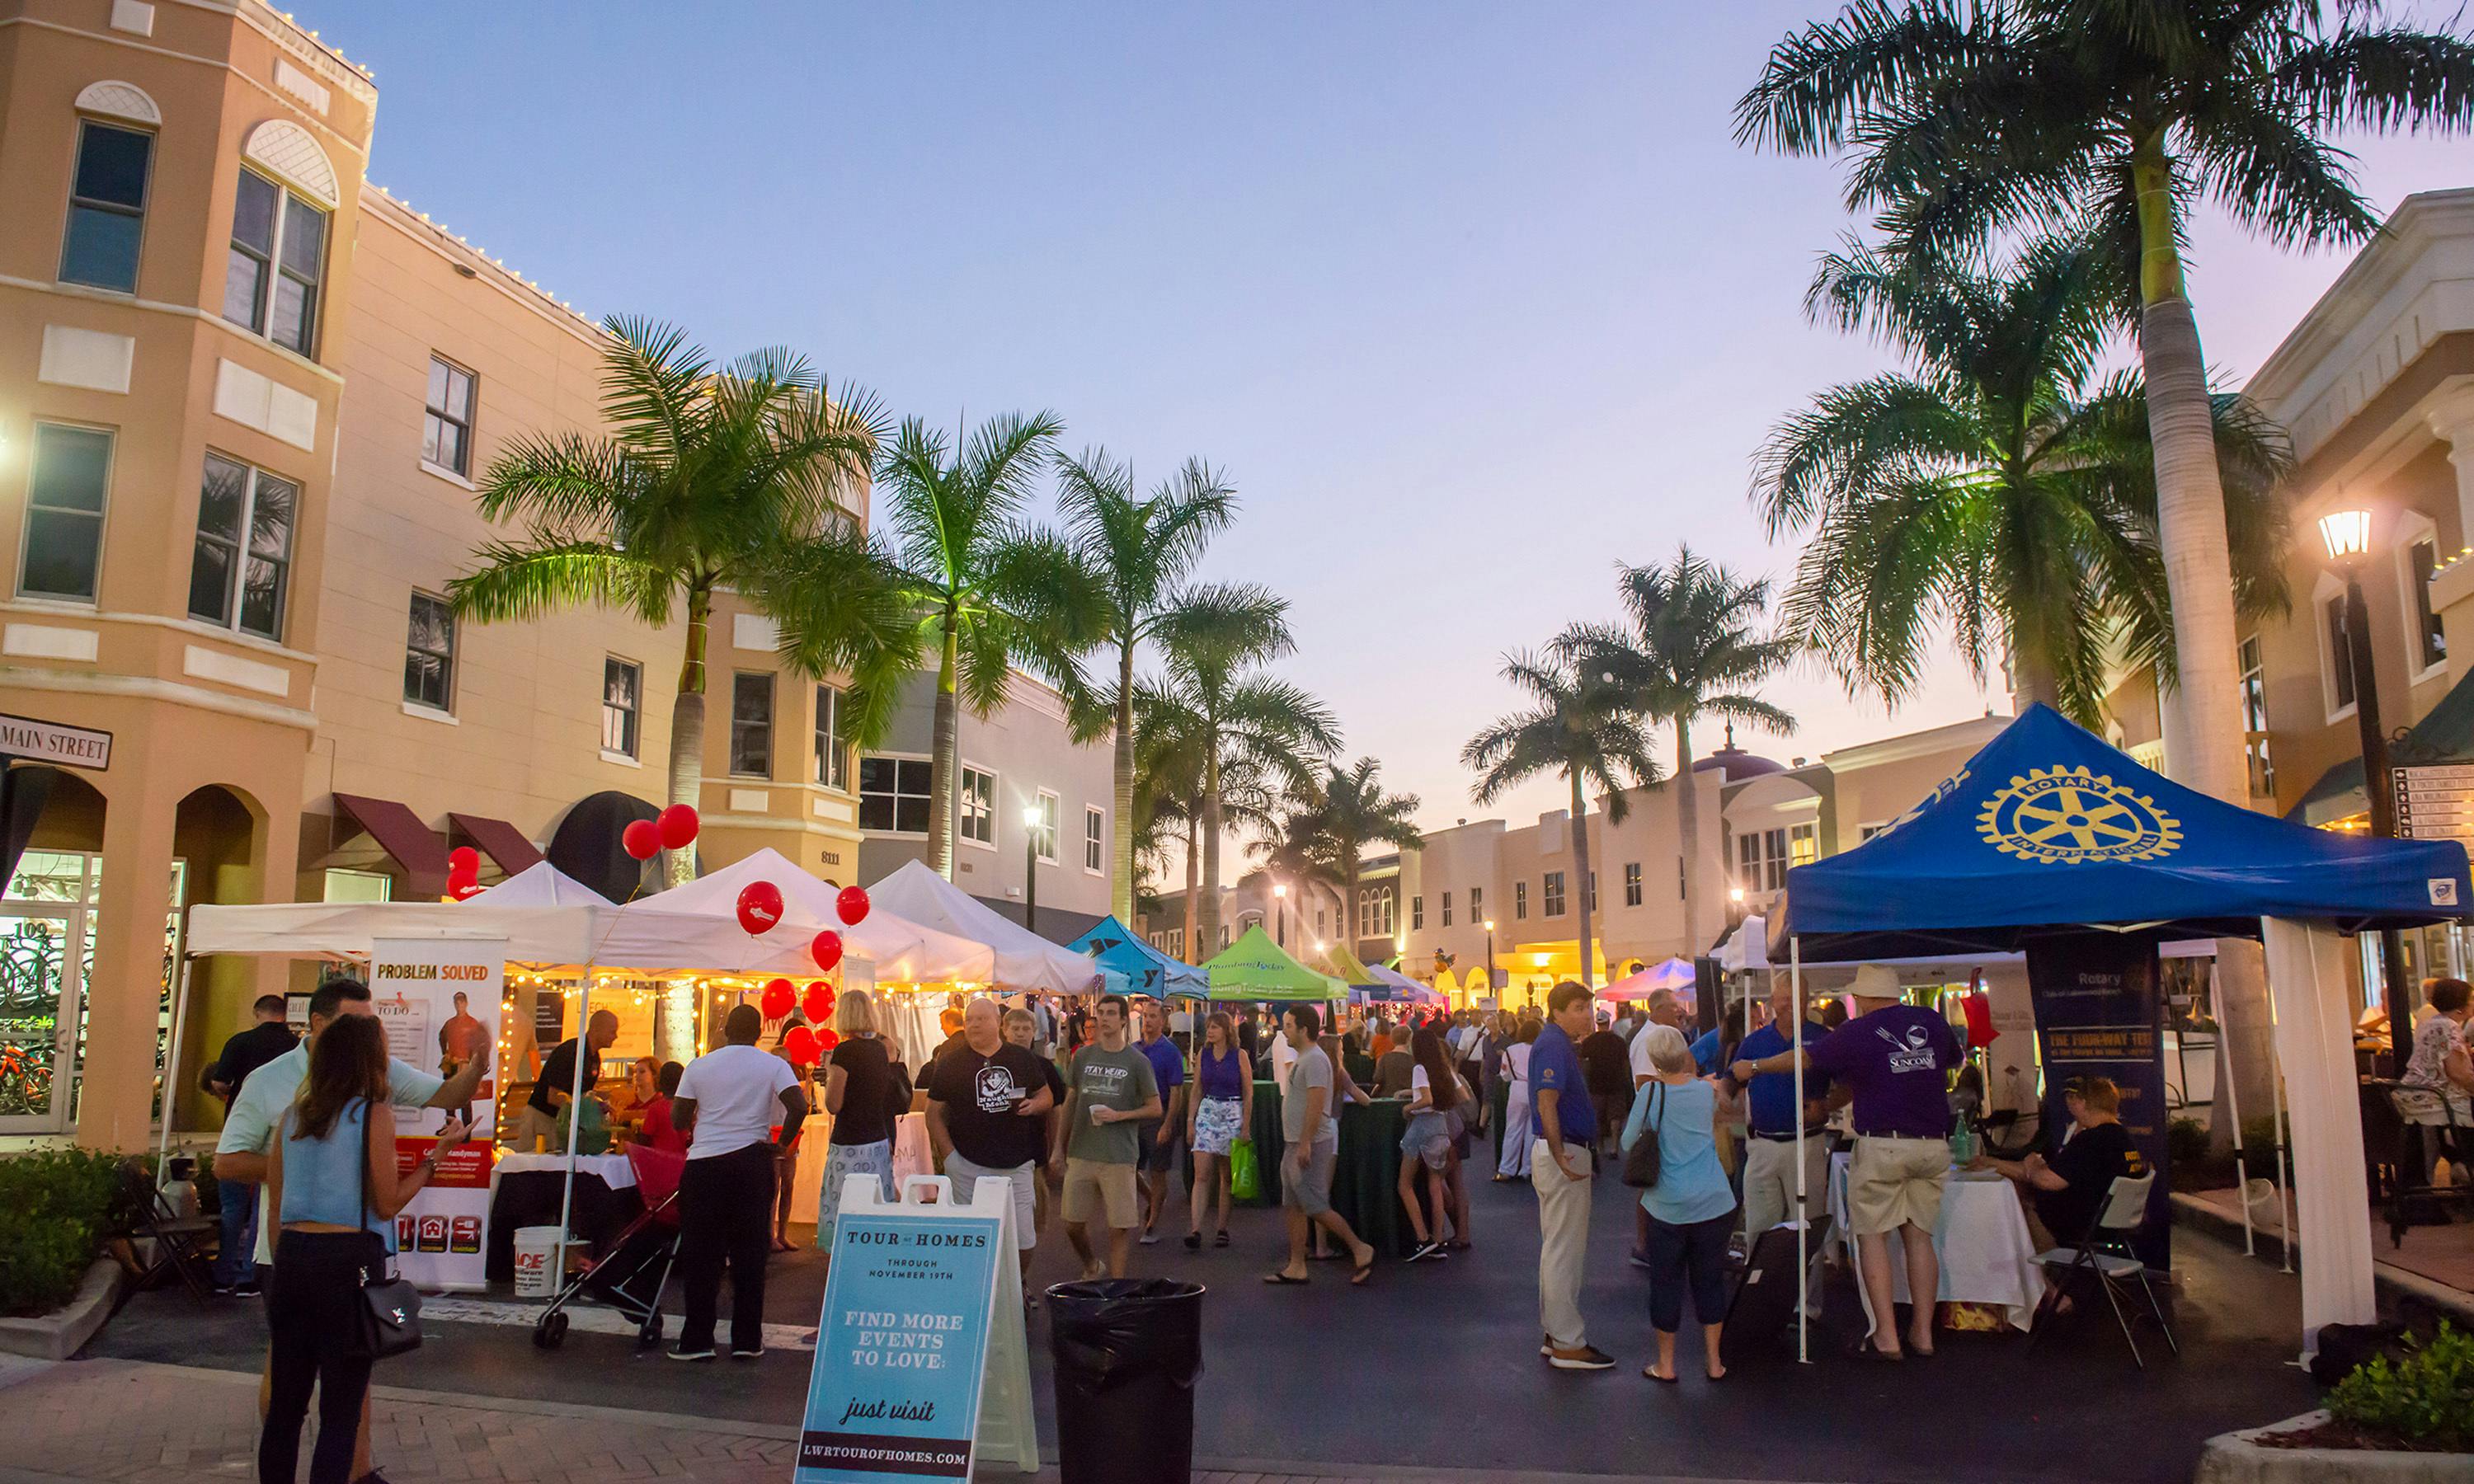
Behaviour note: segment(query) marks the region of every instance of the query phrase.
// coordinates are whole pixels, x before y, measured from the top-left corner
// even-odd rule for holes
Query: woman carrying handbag
[[[285,1114],[270,1151],[268,1208],[279,1225],[268,1311],[271,1341],[269,1398],[257,1456],[260,1484],[294,1484],[302,1431],[313,1389],[318,1393],[321,1427],[311,1462],[309,1484],[350,1484],[356,1426],[377,1353],[408,1347],[406,1323],[380,1341],[364,1289],[387,1283],[383,1271],[393,1249],[394,1220],[435,1173],[440,1160],[464,1141],[469,1132],[461,1118],[449,1118],[430,1153],[410,1172],[399,1176],[395,1154],[396,1117],[388,1099],[389,1065],[382,1026],[369,1015],[343,1015],[315,1038],[300,1097]]]

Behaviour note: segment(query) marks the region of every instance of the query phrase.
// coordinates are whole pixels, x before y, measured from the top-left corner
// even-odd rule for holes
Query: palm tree
[[[1156,682],[1138,681],[1135,689],[1136,784],[1135,816],[1139,833],[1155,843],[1154,853],[1163,859],[1172,828],[1181,847],[1184,887],[1181,925],[1187,962],[1201,962],[1209,955],[1201,935],[1201,840],[1206,807],[1207,748],[1201,717]],[[1259,759],[1242,755],[1220,778],[1220,808],[1224,826],[1257,831],[1272,830],[1277,806],[1276,789],[1266,781]]]
[[[478,622],[521,621],[578,607],[611,608],[659,627],[683,606],[687,628],[669,743],[667,800],[693,805],[701,785],[708,631],[715,591],[727,586],[777,616],[797,604],[840,612],[790,574],[790,554],[804,544],[821,568],[863,554],[840,508],[842,499],[862,490],[882,431],[873,401],[846,388],[830,395],[823,376],[788,350],[762,350],[718,369],[676,328],[637,318],[607,319],[601,403],[609,434],[524,434],[510,442],[479,481],[478,509],[491,521],[523,520],[525,536],[482,546],[477,568],[449,583],[454,611]],[[837,625],[817,634],[813,674],[849,658],[851,632]],[[667,863],[672,885],[693,876],[691,853],[680,850]]]
[[[1284,949],[1286,898],[1279,895],[1279,888],[1293,894],[1301,914],[1312,892],[1318,887],[1338,894],[1343,881],[1334,842],[1322,814],[1322,791],[1317,782],[1296,797],[1284,800],[1257,825],[1257,837],[1247,847],[1247,854],[1260,862],[1262,870],[1273,878],[1275,891],[1274,932]]]
[[[882,734],[909,675],[932,664],[936,671],[927,861],[940,875],[952,876],[959,712],[985,718],[1005,700],[1010,670],[1021,667],[1065,689],[1077,684],[1073,656],[1088,646],[1101,601],[1097,584],[1059,537],[1026,525],[1021,516],[1061,425],[1052,414],[1000,416],[954,445],[918,420],[907,419],[879,460],[877,474],[889,539],[876,542],[869,570],[852,570],[839,552],[824,552],[818,568],[803,570],[801,586],[817,598],[789,608],[783,629],[784,651],[804,662],[852,647],[850,610],[893,610],[899,621],[870,623],[866,650],[854,669],[851,730],[860,738]]]
[[[1698,917],[1699,821],[1691,726],[1702,717],[1723,717],[1784,734],[1795,723],[1785,711],[1752,693],[1752,687],[1785,665],[1797,648],[1795,639],[1764,634],[1771,590],[1768,581],[1741,579],[1681,547],[1671,565],[1620,567],[1618,586],[1627,620],[1622,624],[1579,625],[1566,632],[1556,648],[1581,674],[1600,677],[1615,688],[1637,718],[1673,725],[1679,840],[1685,860],[1683,901],[1687,957],[1708,948]]]
[[[1916,369],[1830,390],[1774,432],[1757,461],[1753,497],[1773,530],[1811,530],[1786,607],[1786,629],[1826,656],[1851,688],[1868,687],[1893,703],[1910,694],[1942,623],[1980,679],[1997,651],[2007,651],[2018,699],[2049,703],[2092,728],[2099,725],[2110,660],[2171,675],[2177,655],[2157,533],[2157,486],[2139,376],[2101,374],[2098,363],[2111,335],[2098,253],[2083,245],[2045,239],[2001,271],[1984,270],[1853,247],[1825,260],[1807,301],[1813,313],[1848,329],[1869,329],[1904,352]],[[2239,395],[2219,395],[2211,405],[2241,607],[2250,617],[2282,610],[2289,521],[2280,488],[2292,463],[2285,436]]]
[[[1423,837],[1413,819],[1421,802],[1417,796],[1388,794],[1379,782],[1379,764],[1373,757],[1362,757],[1346,768],[1330,767],[1321,786],[1321,799],[1314,811],[1322,836],[1327,840],[1342,893],[1343,928],[1338,937],[1355,951],[1360,936],[1356,929],[1362,850],[1370,844],[1387,844],[1402,850],[1417,849]]]
[[[1137,495],[1131,467],[1097,448],[1077,459],[1058,461],[1060,515],[1079,560],[1098,580],[1104,599],[1093,636],[1098,647],[1113,651],[1116,674],[1094,694],[1077,694],[1076,719],[1080,741],[1097,736],[1103,725],[1112,732],[1114,754],[1112,841],[1113,908],[1124,921],[1131,922],[1135,840],[1135,664],[1137,648],[1148,640],[1173,646],[1188,634],[1215,631],[1236,634],[1279,621],[1279,601],[1266,589],[1249,585],[1196,586],[1189,581],[1211,538],[1229,524],[1236,512],[1236,497],[1224,479],[1199,461],[1190,461],[1148,496]]]
[[[1203,767],[1200,803],[1201,898],[1195,913],[1196,932],[1202,942],[1215,942],[1220,917],[1220,858],[1233,794],[1241,787],[1273,796],[1298,793],[1315,780],[1318,765],[1340,746],[1337,726],[1328,708],[1301,688],[1263,672],[1259,666],[1292,648],[1282,600],[1267,621],[1245,632],[1219,630],[1186,634],[1167,652],[1161,688],[1186,717]]]
[[[2203,199],[2282,247],[2360,243],[2379,225],[2332,132],[2422,127],[2454,132],[2474,124],[2474,46],[2456,36],[2379,24],[2372,4],[2339,4],[2331,26],[2318,0],[1865,0],[1783,39],[1737,109],[1737,137],[1801,156],[1856,150],[1847,190],[1850,207],[1876,210],[1901,251],[1962,258],[2000,232],[2025,227],[2086,231],[2104,244],[2126,308],[2135,300],[2157,486],[2157,529],[2181,682],[2163,702],[2169,768],[2183,781],[2238,803],[2247,791],[2237,665],[2236,586],[2210,393],[2180,252],[2190,215]]]
[[[1582,983],[1594,983],[1593,906],[1589,886],[1591,870],[1586,825],[1588,787],[1593,783],[1604,793],[1609,823],[1620,823],[1628,813],[1625,787],[1654,783],[1661,776],[1638,719],[1628,709],[1622,693],[1605,679],[1582,675],[1565,659],[1523,654],[1507,656],[1501,674],[1537,704],[1491,724],[1464,747],[1461,760],[1479,775],[1471,793],[1476,803],[1491,803],[1502,793],[1535,777],[1553,775],[1564,778],[1570,790],[1569,829],[1577,880]]]

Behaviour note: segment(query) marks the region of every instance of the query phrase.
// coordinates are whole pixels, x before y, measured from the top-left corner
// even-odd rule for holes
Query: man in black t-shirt
[[[1583,1065],[1585,1079],[1599,1123],[1600,1141],[1619,1137],[1629,1114],[1633,1081],[1629,1045],[1624,1037],[1612,1028],[1610,1015],[1599,1011],[1594,1031],[1582,1040],[1577,1049]]]
[[[1036,1164],[1044,1153],[1044,1116],[1054,1105],[1049,1075],[1033,1053],[1003,1041],[1003,1012],[995,1001],[982,996],[967,1005],[958,1042],[940,1054],[929,1069],[927,1125],[934,1160],[954,1185],[957,1197],[967,1202],[981,1180],[1000,1180],[1009,1184],[1019,1258],[1026,1275],[1036,1241]]]
[[[2050,1161],[2033,1153],[2022,1161],[1989,1160],[1978,1161],[2015,1181],[2056,1246],[2079,1245],[2101,1213],[2116,1178],[2137,1178],[2147,1172],[2143,1157],[2119,1118],[2120,1093],[2112,1080],[2098,1076],[2073,1080],[2064,1096],[2075,1131]]]
[[[605,1009],[593,1013],[583,1038],[563,1041],[545,1061],[514,1130],[514,1147],[521,1152],[530,1152],[537,1137],[546,1141],[555,1137],[557,1113],[573,1095],[579,1052],[585,1056],[582,1087],[590,1096],[601,1074],[601,1053],[616,1041],[620,1024],[616,1014]]]
[[[286,1023],[286,1001],[280,994],[259,996],[253,1006],[255,1024],[228,1039],[218,1059],[206,1068],[206,1087],[223,1100],[228,1110],[249,1073],[291,1050],[299,1040]],[[255,1186],[239,1181],[220,1181],[221,1238],[212,1273],[218,1292],[239,1295],[255,1292],[255,1257],[257,1198]]]

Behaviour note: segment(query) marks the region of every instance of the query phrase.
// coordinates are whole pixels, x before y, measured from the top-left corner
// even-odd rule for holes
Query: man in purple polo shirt
[[[1856,1351],[1862,1358],[1903,1359],[1888,1257],[1891,1233],[1902,1238],[1913,1304],[1906,1344],[1918,1354],[1930,1356],[1939,1275],[1933,1233],[1949,1171],[1949,1074],[1962,1059],[1955,1036],[1942,1016],[1902,1002],[1896,973],[1883,965],[1859,968],[1851,991],[1856,1014],[1840,1029],[1802,1051],[1807,1067],[1844,1082],[1852,1090],[1856,1144],[1848,1178],[1849,1225],[1857,1241],[1860,1275],[1874,1322],[1873,1332]],[[1793,1070],[1797,1054],[1793,1049],[1733,1065],[1735,1080],[1747,1083],[1756,1074]]]
[[[1159,1239],[1156,1229],[1165,1208],[1171,1169],[1177,1163],[1181,1150],[1178,1137],[1185,1126],[1183,1104],[1186,1078],[1183,1055],[1167,1033],[1167,1013],[1158,998],[1141,1001],[1141,1031],[1136,1045],[1152,1065],[1164,1110],[1161,1118],[1143,1123],[1137,1130],[1138,1168],[1144,1187],[1143,1222],[1139,1239],[1142,1245],[1154,1245]]]
[[[1601,1371],[1613,1367],[1613,1358],[1587,1342],[1578,1296],[1586,1265],[1588,1228],[1592,1193],[1597,1119],[1576,1041],[1589,1033],[1592,1012],[1590,992],[1575,981],[1558,983],[1547,996],[1549,1022],[1533,1044],[1527,1072],[1535,1089],[1529,1135],[1534,1138],[1530,1176],[1539,1200],[1541,1233],[1540,1297],[1544,1342],[1540,1352],[1556,1370]]]

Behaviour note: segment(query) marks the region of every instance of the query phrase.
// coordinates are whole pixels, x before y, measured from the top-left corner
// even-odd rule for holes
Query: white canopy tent
[[[926,927],[987,945],[993,954],[992,983],[1005,991],[1065,993],[1098,993],[1104,978],[1100,966],[1086,955],[1050,942],[1030,929],[1007,919],[920,862],[913,859],[867,889],[876,907]]]

